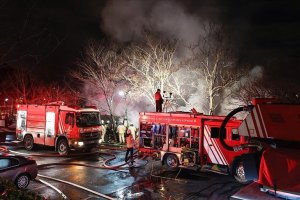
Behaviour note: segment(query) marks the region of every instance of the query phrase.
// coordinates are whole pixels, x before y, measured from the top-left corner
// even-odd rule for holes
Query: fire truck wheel
[[[166,156],[164,160],[166,161],[164,163],[166,164],[168,168],[177,168],[179,166],[179,162],[177,156],[173,154],[170,154],[166,155]]]
[[[32,136],[31,135],[27,135],[25,136],[23,142],[24,140],[24,146],[26,150],[32,150],[34,147],[34,141]]]
[[[250,182],[250,180],[246,179],[244,164],[242,160],[240,159],[236,159],[234,163],[233,162],[233,166],[232,170],[234,178],[239,182],[245,184]]]
[[[67,155],[69,152],[69,148],[68,143],[66,139],[60,139],[58,142],[57,146],[57,150],[60,155]]]

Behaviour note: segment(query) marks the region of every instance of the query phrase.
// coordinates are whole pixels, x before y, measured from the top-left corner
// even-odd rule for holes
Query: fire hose
[[[42,184],[46,185],[54,190],[58,193],[59,193],[60,196],[64,199],[68,199],[66,195],[60,190],[56,187],[49,183],[43,180],[39,179],[35,179],[35,181],[41,182]]]
[[[89,165],[78,163],[53,163],[45,164],[42,166],[51,165],[56,165],[54,164],[61,165],[74,165],[91,167],[103,169],[106,169],[117,170],[123,166],[133,161],[130,160],[128,161],[118,165],[112,166],[108,164],[111,161],[117,158],[116,157],[114,154],[105,152],[101,152],[97,151],[89,153],[84,153],[67,155],[49,154],[32,154],[22,153],[15,151],[10,150],[5,147],[1,146],[0,147],[0,151],[4,152],[5,153],[10,153],[27,156],[40,157],[67,157],[65,158],[74,157],[79,157],[89,155],[95,155],[102,154],[110,156],[112,156],[113,157],[105,160],[104,161],[104,166],[97,166]],[[118,150],[126,150],[126,148],[106,147],[101,147],[101,149]],[[138,151],[134,152],[132,160],[133,159],[134,161],[137,157],[137,152]],[[142,160],[147,156],[144,156],[140,159]]]
[[[110,197],[104,194],[91,190],[87,188],[71,182],[62,180],[61,179],[57,179],[52,177],[46,176],[39,174],[38,175],[38,176],[44,178],[52,180],[63,183],[76,187],[89,192],[96,195],[106,199],[113,200],[115,200],[115,198]]]

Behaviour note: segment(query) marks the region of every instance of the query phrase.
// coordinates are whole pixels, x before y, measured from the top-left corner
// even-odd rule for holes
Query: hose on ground
[[[39,174],[38,173],[38,177],[40,177],[52,180],[63,183],[70,185],[75,187],[89,192],[103,198],[111,200],[115,200],[115,198],[113,198],[104,194],[97,192],[87,188],[71,182],[62,180],[60,179],[58,179],[51,177]]]

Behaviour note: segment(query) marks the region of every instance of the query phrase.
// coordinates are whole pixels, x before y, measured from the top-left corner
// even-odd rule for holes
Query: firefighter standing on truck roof
[[[121,143],[125,143],[125,140],[124,135],[126,131],[126,128],[123,123],[120,123],[117,128],[117,130],[119,137],[119,142]]]
[[[156,106],[156,112],[162,112],[162,107],[163,101],[160,91],[160,89],[157,89],[157,90],[154,96],[155,96]]]
[[[135,143],[135,142],[132,135],[130,130],[128,130],[126,136],[126,143],[127,149],[125,157],[125,162],[129,161],[128,160],[128,156],[129,152],[130,154],[131,165],[129,163],[129,166],[134,165],[133,164],[133,150]]]

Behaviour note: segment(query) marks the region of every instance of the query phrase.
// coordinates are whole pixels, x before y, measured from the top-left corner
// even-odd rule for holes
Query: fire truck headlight
[[[82,142],[78,142],[79,147],[80,146],[83,146],[85,144]]]

